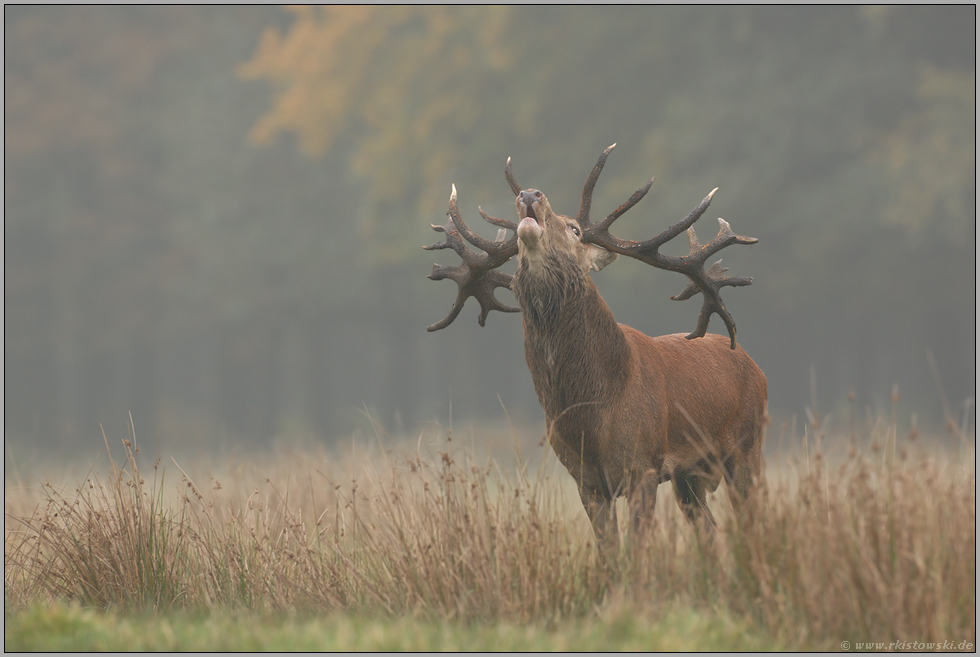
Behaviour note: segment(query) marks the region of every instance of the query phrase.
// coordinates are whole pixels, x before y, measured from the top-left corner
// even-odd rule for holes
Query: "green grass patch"
[[[427,621],[405,617],[393,619],[355,617],[333,614],[323,617],[281,616],[226,612],[200,614],[173,612],[162,614],[117,614],[57,603],[49,606],[40,605],[5,616],[5,651],[16,651],[462,651],[764,651],[785,649],[786,645],[763,636],[745,624],[723,616],[707,615],[690,610],[672,611],[657,620],[622,611],[598,616],[585,622],[568,622],[555,626],[503,623],[486,624]]]

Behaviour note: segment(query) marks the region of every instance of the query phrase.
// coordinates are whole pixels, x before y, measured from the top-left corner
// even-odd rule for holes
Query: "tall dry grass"
[[[65,489],[45,483],[42,491],[6,487],[5,598],[9,610],[52,598],[123,610],[240,608],[274,612],[338,610],[361,614],[409,615],[454,621],[554,622],[590,616],[614,606],[648,614],[680,605],[722,611],[799,646],[833,648],[843,639],[946,641],[975,641],[975,453],[969,444],[956,455],[931,454],[895,438],[893,431],[870,437],[869,446],[814,452],[767,468],[767,480],[741,522],[734,518],[721,490],[710,501],[721,524],[714,540],[704,540],[688,526],[664,486],[654,531],[642,546],[631,545],[625,535],[621,554],[608,563],[599,557],[571,479],[552,457],[536,467],[519,460],[506,468],[443,439],[442,446],[399,453],[378,448],[343,455],[315,449],[282,453],[270,459],[248,459],[201,476],[157,463],[144,473],[137,450],[126,442],[124,463],[110,462],[107,474],[90,473],[79,486]]]

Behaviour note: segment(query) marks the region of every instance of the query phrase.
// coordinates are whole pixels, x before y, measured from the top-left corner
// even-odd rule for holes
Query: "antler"
[[[736,345],[736,327],[720,296],[720,288],[727,286],[744,286],[752,283],[751,277],[727,277],[719,259],[706,272],[703,265],[709,257],[731,244],[755,244],[758,239],[736,235],[726,221],[719,218],[719,233],[708,245],[701,245],[692,227],[707,209],[717,189],[712,190],[685,218],[652,239],[640,242],[615,238],[608,230],[612,223],[641,200],[650,189],[653,179],[634,193],[629,199],[596,225],[589,218],[593,191],[609,154],[615,147],[614,143],[602,153],[584,185],[580,207],[576,218],[582,231],[582,242],[595,244],[613,252],[631,257],[656,267],[685,274],[691,281],[682,292],[670,299],[685,300],[700,292],[704,299],[695,331],[687,335],[688,339],[703,337],[707,330],[711,314],[717,313],[725,323],[729,333],[732,350]],[[451,311],[444,319],[428,327],[428,332],[444,328],[453,322],[470,296],[475,297],[482,306],[478,321],[483,327],[489,311],[520,312],[520,307],[506,306],[494,296],[496,287],[509,287],[512,276],[495,270],[517,253],[517,223],[489,216],[480,209],[481,216],[488,222],[501,228],[495,241],[487,240],[472,232],[459,215],[456,199],[456,190],[453,184],[450,200],[449,221],[445,226],[432,225],[433,230],[446,233],[446,241],[423,247],[428,250],[451,248],[457,252],[463,261],[460,266],[434,265],[429,278],[435,280],[450,278],[457,282],[459,289]],[[659,248],[687,229],[691,248],[688,256],[669,256],[659,253]],[[514,194],[518,195],[522,190],[513,175],[509,157],[505,169],[505,177]],[[463,239],[486,253],[477,253],[467,247]],[[505,241],[505,229],[514,231],[515,235]]]
[[[422,247],[427,250],[451,248],[460,256],[463,262],[458,266],[443,266],[436,264],[428,278],[435,280],[449,278],[455,281],[459,287],[456,299],[450,312],[444,319],[426,328],[431,332],[444,328],[453,322],[470,296],[475,297],[480,304],[481,310],[478,320],[481,327],[485,325],[486,318],[490,310],[506,312],[520,312],[520,308],[506,305],[499,301],[494,294],[496,287],[509,287],[512,275],[495,270],[517,253],[516,223],[487,215],[480,209],[481,216],[490,223],[500,227],[496,240],[488,240],[472,232],[458,214],[456,186],[452,185],[448,215],[451,220],[444,226],[432,225],[433,230],[447,234],[445,241]],[[505,172],[512,187],[516,184],[510,174],[510,159]],[[466,246],[464,239],[485,252],[477,253]],[[504,240],[506,228],[516,233],[508,240]]]
[[[705,246],[700,244],[692,226],[707,209],[717,188],[711,191],[684,219],[650,240],[638,242],[616,238],[607,231],[612,223],[644,197],[652,185],[653,179],[598,224],[593,224],[589,217],[592,193],[609,153],[617,144],[613,144],[605,150],[598,160],[584,186],[581,204],[576,218],[582,230],[582,241],[592,243],[614,252],[631,257],[656,267],[682,273],[690,278],[691,282],[682,292],[670,299],[684,300],[701,291],[704,300],[695,331],[685,336],[690,339],[704,336],[712,313],[717,313],[725,323],[730,336],[732,350],[736,345],[736,327],[719,294],[720,288],[726,286],[744,286],[752,283],[752,277],[726,277],[719,261],[705,272],[704,263],[713,254],[732,244],[755,244],[758,239],[736,235],[727,222],[719,218],[719,231],[716,237]],[[688,256],[669,256],[659,253],[659,248],[687,229],[691,248]]]

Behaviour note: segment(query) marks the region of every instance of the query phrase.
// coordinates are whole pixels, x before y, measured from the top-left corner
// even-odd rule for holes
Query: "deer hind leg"
[[[744,504],[750,493],[754,479],[753,473],[747,458],[744,454],[735,454],[728,459],[725,464],[728,490],[732,506],[738,515],[742,514]]]
[[[675,496],[680,507],[689,521],[694,525],[697,530],[707,530],[710,535],[714,533],[716,522],[706,504],[706,489],[710,485],[713,490],[717,484],[707,479],[705,475],[696,471],[676,472],[672,474]]]
[[[737,515],[742,517],[745,504],[755,485],[760,482],[762,473],[762,430],[754,426],[745,430],[736,451],[725,461],[725,473],[730,500]]]

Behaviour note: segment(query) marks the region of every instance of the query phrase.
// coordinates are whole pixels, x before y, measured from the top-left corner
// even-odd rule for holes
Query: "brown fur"
[[[652,338],[617,322],[587,273],[612,261],[607,252],[579,241],[576,220],[553,213],[545,197],[536,192],[537,200],[517,198],[519,214],[524,221],[519,229],[518,269],[511,286],[523,312],[526,357],[539,400],[545,412],[551,446],[576,481],[600,542],[615,546],[617,537],[614,499],[626,494],[635,530],[650,524],[659,483],[672,480],[678,502],[692,522],[714,523],[705,505],[705,492],[715,490],[723,477],[728,481],[730,497],[737,508],[761,473],[761,456],[766,418],[767,381],[762,372],[741,347],[731,350],[729,339],[715,334],[689,341],[679,334]]]

